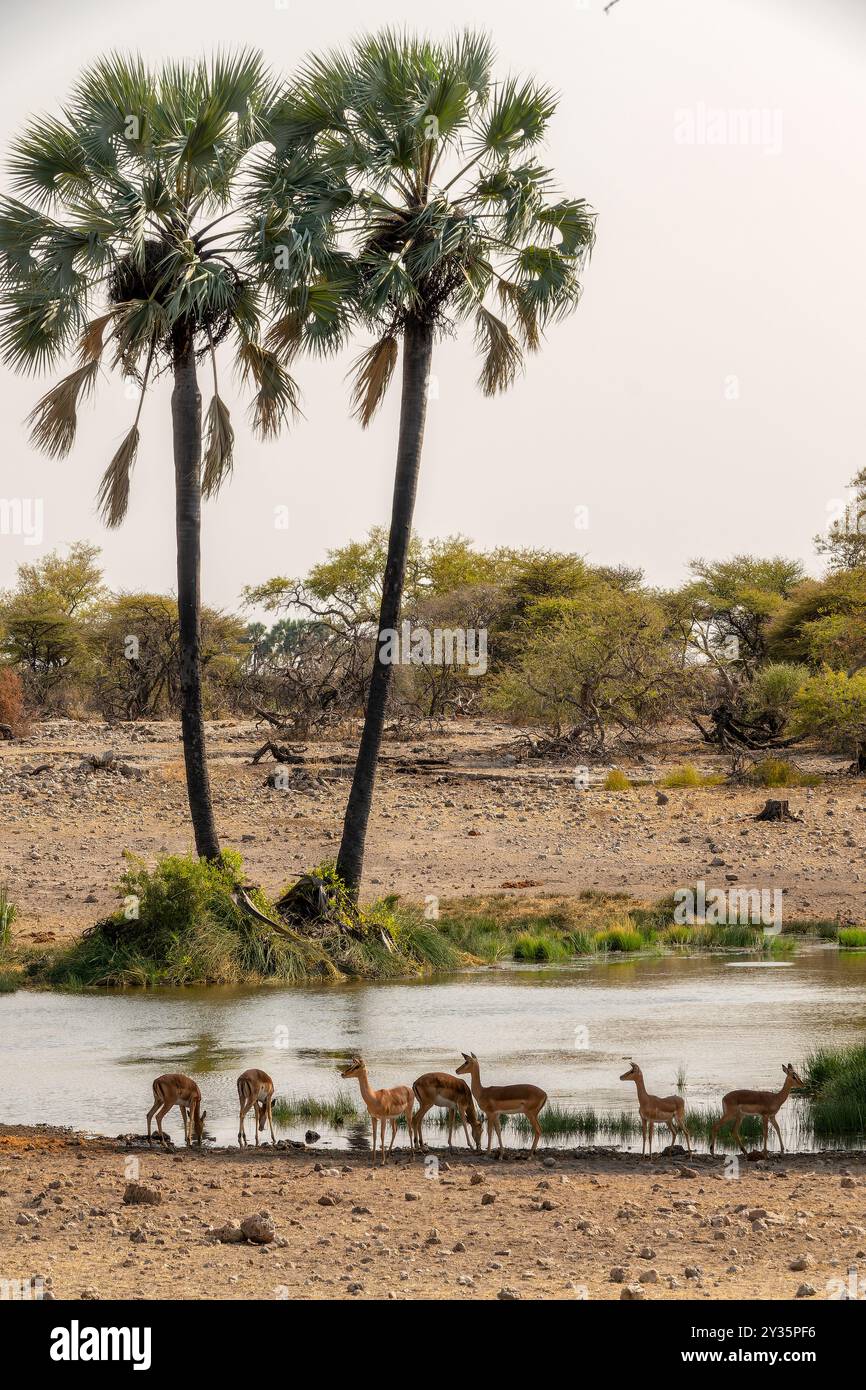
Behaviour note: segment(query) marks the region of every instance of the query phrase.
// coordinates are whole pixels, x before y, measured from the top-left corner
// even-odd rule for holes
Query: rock
[[[340,1201],[340,1197],[335,1194],[323,1194],[318,1200],[318,1204],[325,1207],[330,1207],[338,1205]]]
[[[627,1276],[627,1270],[622,1267],[614,1267],[610,1270],[609,1277],[609,1281],[616,1283],[624,1283]]]
[[[480,1185],[483,1183],[484,1179],[481,1173],[474,1172],[470,1179],[470,1185]]]
[[[620,1300],[640,1300],[644,1298],[644,1290],[642,1285],[632,1283],[624,1286],[620,1295]]]
[[[421,1198],[419,1193],[411,1190],[407,1190],[404,1195],[406,1202],[412,1202],[417,1201]]]
[[[648,1270],[642,1271],[639,1276],[639,1284],[654,1284],[658,1282],[659,1278],[658,1272],[655,1268],[651,1268]]]
[[[495,1194],[486,1191],[482,1196],[481,1201],[481,1206],[488,1206],[494,1204],[496,1200]]]
[[[685,1279],[698,1280],[702,1277],[702,1271],[700,1267],[694,1266],[689,1266],[684,1269],[684,1275]]]
[[[268,1210],[263,1210],[258,1213],[248,1216],[242,1220],[240,1228],[242,1236],[250,1242],[263,1245],[272,1243],[277,1238],[272,1217]]]
[[[122,1200],[125,1205],[159,1205],[163,1198],[160,1192],[141,1183],[130,1181],[126,1185]]]
[[[808,1282],[802,1282],[798,1288],[795,1297],[799,1298],[816,1296],[817,1291],[816,1287]]]
[[[517,1301],[523,1297],[519,1291],[509,1287],[502,1287],[497,1294],[497,1299],[501,1301]]]
[[[210,1229],[207,1234],[209,1239],[213,1241],[228,1244],[238,1244],[244,1242],[244,1236],[238,1221],[232,1221],[222,1227]]]
[[[814,1259],[808,1254],[802,1254],[789,1263],[789,1270],[796,1272],[802,1272],[814,1265]]]
[[[320,1134],[315,1131],[310,1129],[305,1134],[305,1142],[308,1144],[313,1144],[319,1141],[321,1137]]]

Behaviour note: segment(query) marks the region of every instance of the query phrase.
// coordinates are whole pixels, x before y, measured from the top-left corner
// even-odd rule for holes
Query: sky
[[[260,47],[274,68],[289,72],[308,52],[343,43],[361,30],[402,23],[440,34],[468,24],[492,32],[502,72],[533,73],[561,94],[543,155],[566,193],[585,198],[597,212],[597,240],[577,313],[553,329],[507,396],[481,397],[470,330],[437,346],[416,520],[424,537],[463,533],[481,546],[518,545],[576,551],[595,563],[640,565],[653,585],[681,584],[691,559],[747,552],[796,556],[818,574],[812,539],[838,509],[850,478],[863,464],[866,163],[866,2],[847,0],[618,0],[606,15],[601,0],[438,0],[437,5],[286,0],[152,0],[136,6],[101,0],[0,0],[4,38],[0,92],[0,157],[29,116],[58,108],[81,67],[108,49],[135,50],[152,62],[239,45]],[[366,341],[361,337],[337,362],[297,364],[305,418],[277,442],[259,443],[248,429],[245,398],[222,372],[237,435],[232,483],[204,510],[203,589],[206,603],[231,609],[244,585],[305,572],[328,551],[388,520],[396,440],[397,390],[366,432],[349,416],[346,371]],[[13,584],[17,565],[83,538],[101,546],[107,580],[114,589],[174,590],[173,479],[168,381],[159,382],[145,404],[128,518],[118,532],[104,529],[93,504],[100,475],[132,421],[136,404],[120,377],[105,375],[81,416],[75,450],[59,462],[35,453],[23,419],[49,382],[0,368],[0,588]]]

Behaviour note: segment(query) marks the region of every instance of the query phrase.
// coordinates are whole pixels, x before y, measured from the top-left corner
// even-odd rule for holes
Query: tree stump
[[[754,818],[758,821],[799,821],[801,817],[791,813],[788,800],[780,800],[768,799],[765,803],[763,810]]]

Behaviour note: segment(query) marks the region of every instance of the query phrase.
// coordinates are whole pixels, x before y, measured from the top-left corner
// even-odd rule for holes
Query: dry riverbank
[[[807,1284],[819,1300],[841,1294],[856,1269],[866,1295],[866,1154],[784,1156],[763,1164],[741,1163],[736,1178],[724,1159],[642,1161],[632,1155],[587,1150],[499,1162],[436,1150],[437,1165],[402,1161],[374,1170],[367,1155],[278,1149],[162,1152],[45,1129],[0,1127],[0,1267],[7,1281],[42,1277],[56,1298],[238,1299],[425,1298],[619,1299],[629,1285],[647,1299],[791,1299]],[[264,1210],[271,1215],[277,1240],[265,1245],[214,1242],[211,1231]],[[131,1176],[158,1195],[157,1205],[126,1205],[122,1199]]]
[[[387,739],[366,858],[365,894],[371,898],[392,890],[414,901],[499,891],[576,895],[588,889],[629,893],[648,903],[702,877],[707,883],[783,889],[786,916],[863,921],[866,896],[866,786],[842,773],[843,761],[796,755],[805,769],[833,774],[823,786],[774,793],[740,787],[670,788],[662,805],[650,783],[619,794],[603,790],[604,764],[592,768],[589,790],[578,789],[568,765],[518,762],[513,752],[515,729],[458,720],[442,730],[405,742]],[[178,726],[156,722],[111,726],[54,720],[37,726],[27,741],[0,745],[0,876],[18,910],[12,939],[23,946],[70,937],[114,909],[124,849],[153,861],[159,854],[187,852],[191,847]],[[289,765],[286,789],[265,785],[272,763],[250,764],[268,733],[249,723],[222,721],[208,726],[216,813],[224,844],[243,852],[249,878],[272,892],[310,866],[335,856],[355,748],[353,743],[300,744],[302,763]],[[634,778],[657,783],[669,768],[689,758],[705,772],[723,772],[728,763],[697,743],[674,743],[652,762],[619,761]],[[753,820],[768,794],[787,796],[803,821],[768,825]],[[80,768],[83,757],[108,750],[141,775]]]

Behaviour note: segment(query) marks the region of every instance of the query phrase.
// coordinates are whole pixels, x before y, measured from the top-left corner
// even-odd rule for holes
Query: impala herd
[[[525,1083],[502,1086],[483,1086],[477,1055],[465,1053],[455,1076],[444,1072],[425,1073],[410,1086],[375,1089],[371,1086],[364,1060],[357,1056],[339,1073],[344,1078],[356,1077],[372,1124],[371,1161],[375,1161],[378,1134],[382,1165],[386,1162],[385,1138],[386,1120],[392,1130],[387,1155],[392,1151],[400,1118],[405,1118],[411,1156],[426,1149],[422,1134],[422,1121],[432,1107],[448,1110],[448,1147],[451,1151],[455,1120],[459,1114],[468,1147],[470,1128],[476,1150],[480,1151],[483,1122],[487,1123],[487,1152],[496,1133],[500,1157],[504,1151],[499,1115],[520,1114],[527,1118],[534,1132],[530,1153],[535,1153],[542,1131],[538,1117],[549,1097],[540,1087]],[[779,1091],[735,1090],[723,1096],[723,1113],[711,1130],[710,1153],[714,1153],[717,1130],[733,1121],[733,1135],[744,1155],[746,1150],[739,1132],[742,1118],[757,1115],[763,1122],[763,1155],[767,1155],[768,1125],[773,1124],[783,1153],[784,1147],[776,1116],[794,1086],[804,1086],[791,1063],[782,1066],[786,1078]],[[184,1074],[164,1074],[153,1082],[154,1103],[147,1115],[147,1142],[152,1143],[151,1124],[154,1117],[160,1142],[167,1144],[161,1121],[176,1104],[181,1111],[186,1145],[203,1140],[205,1115],[199,1086]],[[633,1062],[619,1080],[635,1082],[643,1137],[642,1153],[651,1156],[655,1124],[664,1124],[670,1131],[674,1143],[682,1135],[691,1154],[690,1138],[685,1121],[685,1102],[681,1095],[658,1097],[647,1092],[640,1066]],[[252,1067],[238,1077],[239,1146],[246,1147],[245,1117],[252,1109],[256,1147],[267,1123],[272,1143],[276,1143],[272,1117],[274,1084],[269,1074]]]

